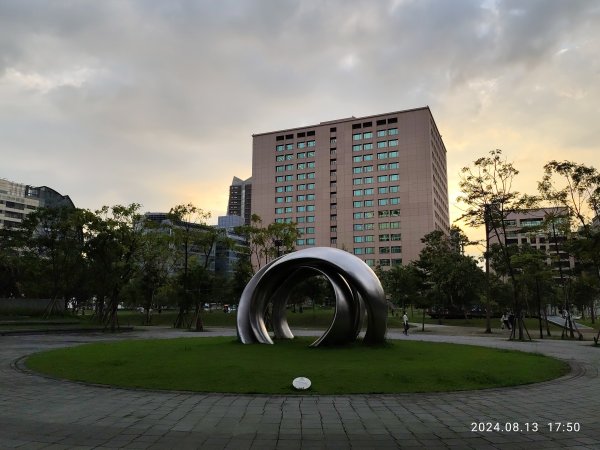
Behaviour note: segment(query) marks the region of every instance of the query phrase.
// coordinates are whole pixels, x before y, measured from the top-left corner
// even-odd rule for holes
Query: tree
[[[441,316],[445,310],[461,309],[466,317],[467,312],[474,303],[478,303],[485,279],[482,271],[478,266],[475,259],[462,253],[460,243],[468,241],[460,229],[455,228],[449,237],[439,230],[429,233],[421,240],[425,245],[420,254],[419,259],[415,264],[424,278],[424,284],[428,287],[430,298],[437,300]]]
[[[569,161],[560,161],[552,160],[544,166],[544,174],[542,181],[538,183],[538,189],[544,199],[563,206],[568,210],[570,219],[579,224],[580,230],[578,238],[571,247],[576,253],[578,261],[587,267],[590,272],[600,281],[600,232],[597,227],[593,226],[593,220],[600,217],[600,173],[593,167]],[[592,322],[594,322],[595,298],[593,298],[590,305]],[[600,331],[596,339],[596,343],[600,335]],[[564,306],[568,310],[568,305]]]
[[[522,304],[519,294],[516,272],[511,262],[509,250],[503,238],[506,234],[506,221],[508,214],[521,210],[530,203],[530,198],[521,196],[513,187],[514,179],[519,173],[512,164],[503,158],[501,149],[491,150],[488,156],[477,159],[471,167],[464,167],[461,172],[459,185],[463,194],[456,199],[466,207],[460,219],[465,221],[468,226],[475,227],[486,226],[486,258],[489,258],[489,246],[492,236],[496,240],[499,251],[507,270],[507,275],[511,282],[513,299],[513,306],[518,328],[518,336],[519,340],[524,340],[523,329]],[[490,331],[491,308],[489,302],[486,306],[486,332]],[[489,273],[489,263],[485,262],[488,275]]]
[[[95,216],[90,226],[90,237],[85,246],[85,252],[89,259],[96,291],[96,315],[100,317],[107,328],[114,332],[119,327],[117,312],[121,293],[124,288],[136,274],[138,269],[137,258],[142,243],[143,227],[139,226],[142,218],[138,211],[142,205],[134,203],[127,206],[117,205],[110,207],[106,206],[95,212]]]

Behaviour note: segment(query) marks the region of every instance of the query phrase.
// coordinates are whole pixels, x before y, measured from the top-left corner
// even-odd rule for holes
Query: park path
[[[438,394],[322,396],[256,396],[143,391],[100,387],[51,379],[27,372],[22,363],[25,356],[38,351],[90,342],[128,338],[167,338],[198,335],[169,329],[156,329],[113,336],[102,334],[79,334],[0,337],[0,448],[47,449],[236,449],[423,449],[451,448],[460,449],[549,449],[553,448],[600,449],[600,348],[592,347],[590,342],[548,340],[535,342],[510,342],[501,336],[489,337],[423,333],[413,333],[407,337],[390,330],[389,338],[461,343],[537,352],[568,360],[574,369],[570,375],[555,381],[522,387]],[[473,423],[518,423],[521,431],[471,431]],[[201,335],[234,335],[236,331],[223,329]],[[547,423],[562,422],[563,429],[550,431]],[[565,426],[566,422],[579,423],[579,431],[569,431]]]

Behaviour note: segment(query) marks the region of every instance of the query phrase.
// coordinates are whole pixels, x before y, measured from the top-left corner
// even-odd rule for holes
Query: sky
[[[460,169],[498,147],[520,172],[516,186],[521,192],[534,193],[545,162],[553,159],[570,160],[600,167],[600,2],[593,0],[466,1],[456,0],[307,0],[131,1],[123,0],[55,1],[0,0],[0,177],[27,184],[46,185],[70,196],[78,207],[96,209],[104,205],[142,203],[142,211],[167,211],[174,205],[191,202],[216,216],[225,214],[229,186],[233,177],[251,177],[252,134],[345,118],[430,106],[447,150],[451,220],[462,214],[456,205]]]

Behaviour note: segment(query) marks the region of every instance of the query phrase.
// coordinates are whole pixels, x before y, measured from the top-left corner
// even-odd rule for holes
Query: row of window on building
[[[303,159],[314,158],[315,156],[315,151],[309,151],[307,152],[300,152],[296,154],[296,158],[299,159]],[[295,159],[293,154],[285,154],[283,155],[276,155],[276,161],[278,162],[280,161],[291,160]]]
[[[296,144],[296,148],[300,149],[309,147],[315,147],[316,143],[313,139],[308,141],[304,141],[298,142]],[[294,149],[294,145],[293,143],[290,143],[286,144],[277,144],[276,147],[276,151],[292,150]]]

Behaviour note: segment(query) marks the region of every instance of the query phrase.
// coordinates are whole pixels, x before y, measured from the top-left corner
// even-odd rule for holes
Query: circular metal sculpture
[[[381,343],[385,340],[387,317],[387,306],[383,290],[378,278],[368,265],[354,255],[342,250],[326,247],[315,247],[294,252],[278,258],[259,270],[250,281],[243,292],[239,304],[237,316],[237,332],[239,340],[245,344],[253,343],[274,344],[265,326],[265,314],[268,304],[272,302],[272,322],[275,339],[294,339],[286,318],[286,308],[292,288],[298,283],[313,275],[321,275],[327,278],[335,293],[335,313],[332,323],[324,334],[310,346],[347,344],[354,341],[360,332],[366,309],[367,327],[363,342],[369,344]]]

